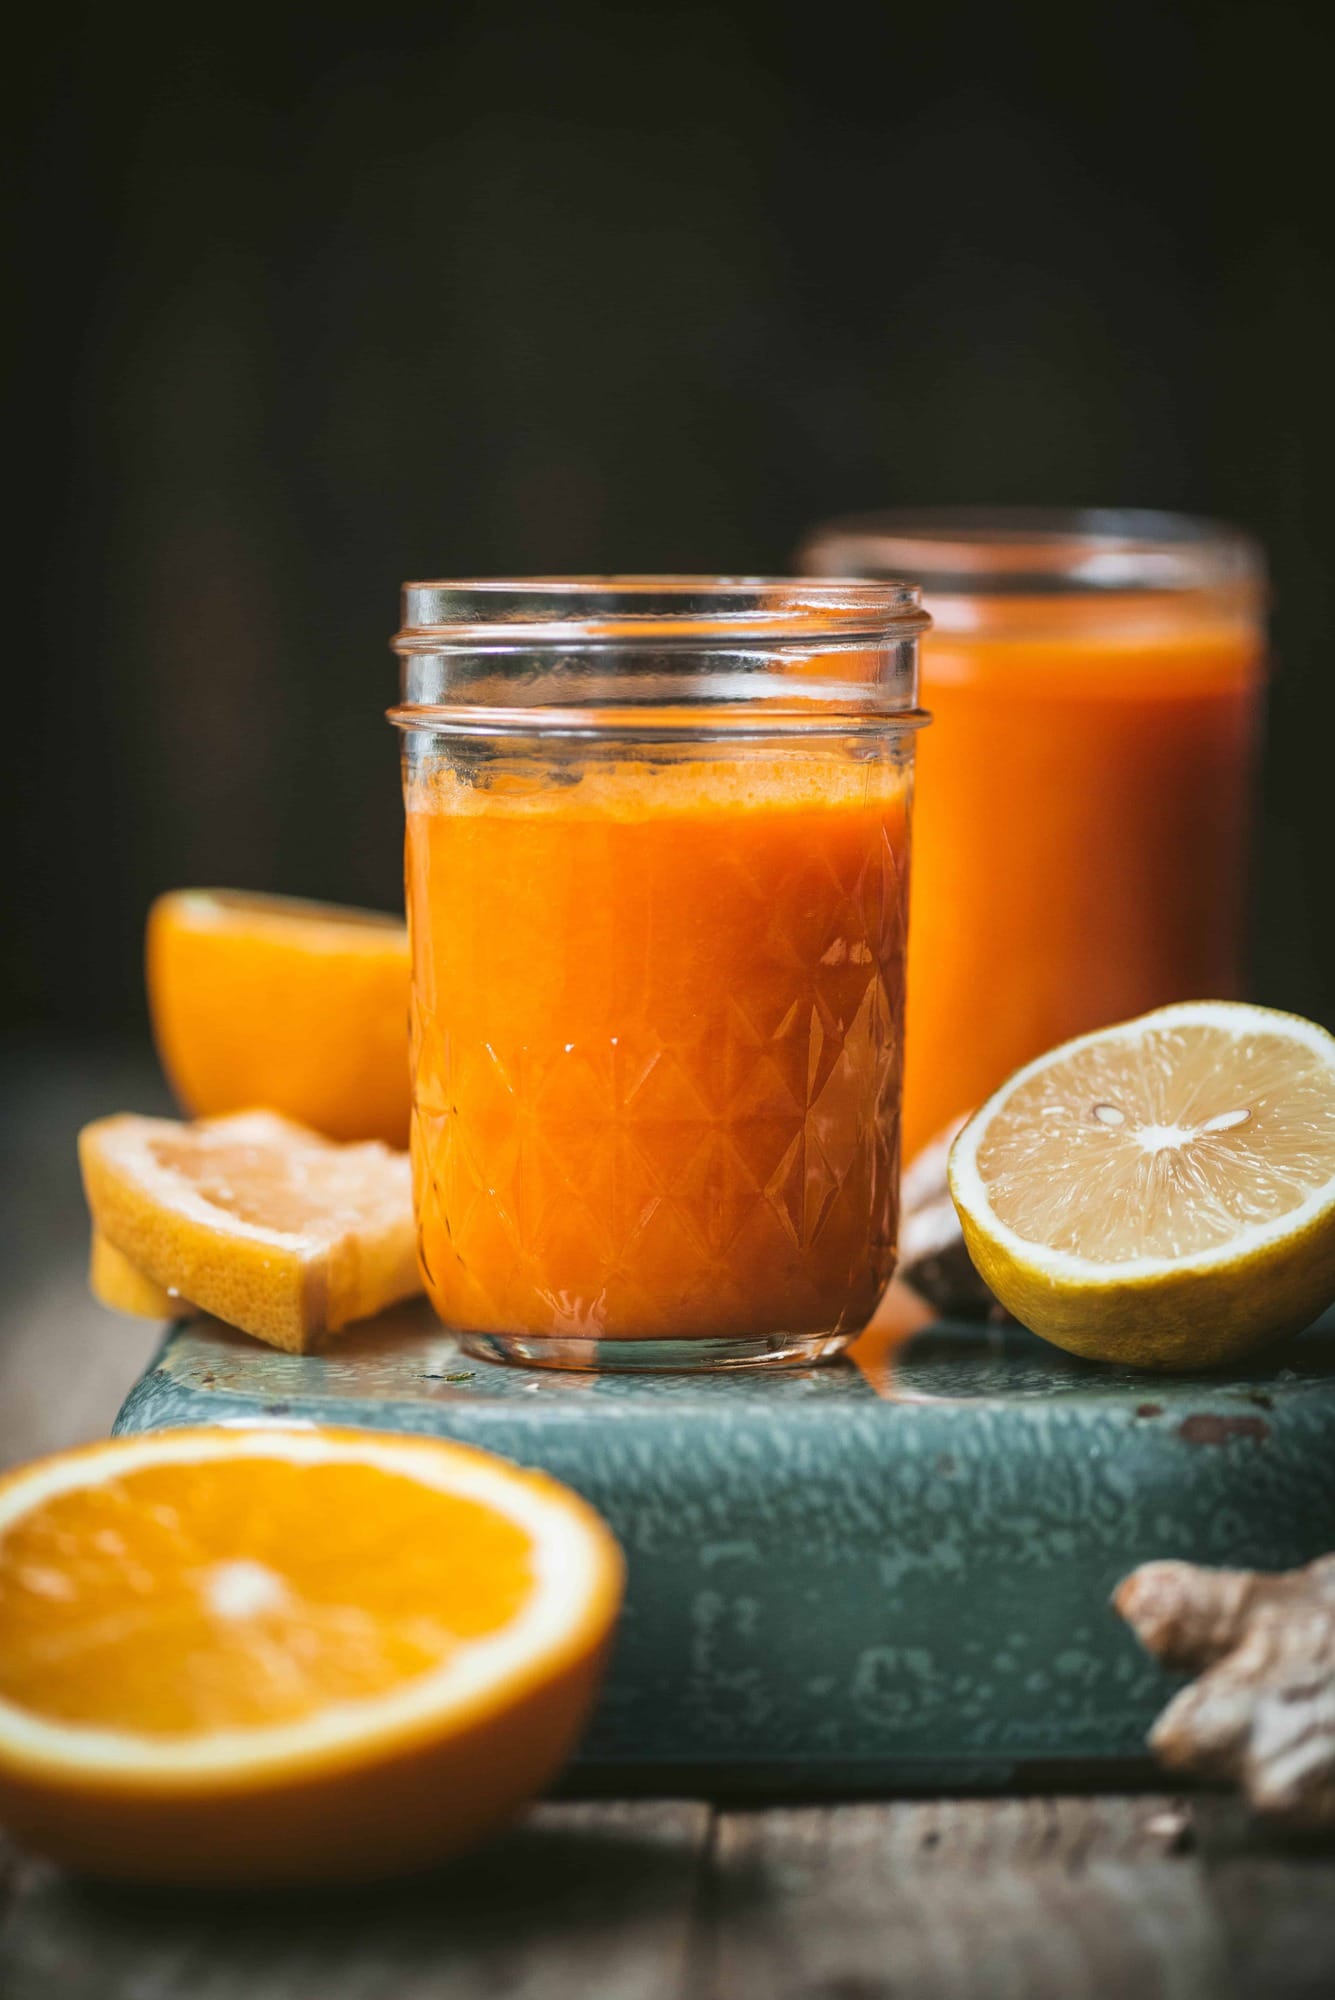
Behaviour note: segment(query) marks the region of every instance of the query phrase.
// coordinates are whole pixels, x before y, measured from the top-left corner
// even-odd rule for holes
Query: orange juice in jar
[[[422,1269],[434,1306],[471,1352],[526,1363],[605,1368],[702,1367],[807,1360],[840,1350],[870,1316],[894,1266],[908,847],[918,639],[925,622],[915,591],[887,583],[854,586],[667,578],[408,586],[402,632],[407,896],[413,956],[414,1179]]]
[[[836,521],[814,532],[800,559],[818,573],[867,575],[890,569],[921,581],[934,628],[923,655],[924,701],[934,717],[919,770],[904,1118],[906,1158],[988,1095],[1017,1067],[1065,1038],[1176,1000],[1240,993],[1253,781],[1264,680],[1263,565],[1258,547],[1235,529],[1165,514],[935,510]]]

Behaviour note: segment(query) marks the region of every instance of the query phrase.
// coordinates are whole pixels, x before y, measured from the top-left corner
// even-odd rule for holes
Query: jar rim
[[[910,735],[931,724],[932,714],[921,707],[851,703],[846,689],[839,689],[834,699],[763,703],[719,701],[688,708],[673,704],[586,708],[553,706],[532,708],[443,703],[402,703],[386,711],[386,719],[398,729],[457,737],[600,740],[646,743],[675,739],[704,743],[749,739],[781,741],[833,737],[849,739]]]
[[[1154,509],[967,507],[892,509],[837,517],[817,524],[804,539],[798,560],[828,574],[904,571],[918,579],[927,595],[1088,594],[1228,590],[1262,593],[1266,578],[1265,554],[1258,540],[1242,528],[1210,518]]]
[[[887,577],[664,575],[625,575],[409,580],[402,589],[402,627],[390,643],[398,654],[484,648],[641,645],[790,644],[815,645],[912,638],[929,627],[918,584]]]

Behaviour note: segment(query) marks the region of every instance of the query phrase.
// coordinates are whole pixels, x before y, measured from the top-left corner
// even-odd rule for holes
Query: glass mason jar
[[[1250,825],[1265,668],[1264,561],[1257,545],[1234,528],[1162,513],[932,510],[834,521],[812,531],[798,559],[818,574],[910,574],[921,581],[934,629],[924,654],[924,695],[936,721],[924,753],[915,836],[915,919],[909,971],[909,1032],[904,1116],[906,1158],[982,1100],[1017,1067],[1063,1039],[1174,1000],[1236,996],[1242,984]]]
[[[407,892],[413,963],[414,1185],[422,1266],[433,1305],[473,1356],[574,1368],[706,1368],[813,1360],[841,1349],[871,1316],[895,1259],[908,844],[919,638],[927,623],[916,588],[902,584],[665,577],[409,583],[395,647],[401,659]]]

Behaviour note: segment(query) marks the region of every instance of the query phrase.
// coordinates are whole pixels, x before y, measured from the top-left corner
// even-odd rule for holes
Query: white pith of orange
[[[462,1648],[446,1666],[394,1694],[322,1713],[306,1722],[216,1732],[204,1739],[179,1743],[144,1735],[53,1725],[0,1699],[0,1741],[45,1761],[75,1761],[81,1769],[182,1775],[224,1773],[237,1778],[289,1762],[313,1750],[329,1750],[350,1742],[365,1747],[370,1732],[394,1733],[448,1709],[461,1714],[480,1700],[495,1701],[509,1679],[569,1629],[589,1567],[586,1540],[566,1513],[552,1515],[546,1491],[540,1498],[481,1454],[450,1447],[446,1476],[441,1478],[419,1448],[369,1433],[352,1444],[340,1444],[318,1430],[285,1435],[265,1428],[255,1434],[228,1432],[209,1445],[190,1432],[123,1441],[114,1448],[117,1477],[147,1466],[249,1456],[316,1465],[339,1457],[410,1477],[459,1498],[478,1500],[526,1530],[533,1538],[536,1590],[517,1622],[497,1637]],[[82,1455],[71,1454],[0,1490],[0,1538],[12,1522],[54,1496],[84,1484]]]
[[[139,1880],[254,1881],[344,1879],[432,1861],[511,1812],[553,1776],[588,1708],[619,1602],[623,1567],[611,1533],[582,1501],[552,1480],[459,1444],[362,1432],[270,1428],[173,1431],[113,1441],[24,1467],[0,1483],[0,1545],[71,1496],[107,1494],[109,1520],[121,1519],[137,1473],[181,1473],[180,1525],[166,1531],[169,1550],[191,1551],[190,1477],[211,1465],[236,1474],[237,1527],[226,1510],[227,1567],[255,1571],[269,1597],[215,1607],[207,1569],[167,1563],[147,1596],[121,1575],[128,1558],[88,1537],[69,1543],[63,1573],[36,1579],[61,1615],[14,1610],[12,1643],[40,1649],[8,1673],[0,1710],[0,1814],[21,1838],[74,1865]],[[259,1565],[247,1561],[245,1466],[260,1462],[297,1471],[340,1466],[386,1476],[415,1515],[414,1493],[458,1502],[461,1528],[480,1515],[518,1530],[524,1546],[522,1595],[501,1623],[468,1637],[468,1602],[422,1601],[423,1627],[442,1639],[440,1664],[401,1675],[394,1646],[371,1655],[375,1692],[330,1700],[326,1689],[385,1627],[362,1627],[382,1613],[350,1600],[351,1628],[342,1614],[342,1525],[305,1503],[306,1480],[287,1483],[296,1511],[271,1531],[289,1537]],[[254,1724],[181,1722],[180,1708],[238,1713],[264,1683],[276,1637],[264,1624],[275,1601],[307,1648],[284,1656],[296,1686],[295,1714]],[[152,1694],[159,1674],[188,1673],[176,1705]],[[65,1682],[51,1692],[35,1669],[46,1646]],[[374,1519],[361,1521],[357,1560],[374,1559]],[[115,1712],[143,1714],[146,1689],[159,1706],[152,1722],[123,1723]],[[154,1516],[136,1547],[160,1548],[162,1531]],[[61,1719],[72,1688],[87,1721]],[[23,1571],[9,1558],[9,1588],[24,1589]]]

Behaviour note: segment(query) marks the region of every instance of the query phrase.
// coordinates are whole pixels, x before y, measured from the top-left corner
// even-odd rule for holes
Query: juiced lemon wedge
[[[80,1160],[94,1227],[94,1286],[119,1306],[128,1303],[139,1278],[145,1299],[157,1287],[278,1347],[302,1352],[327,1334],[419,1291],[408,1157],[375,1142],[340,1146],[267,1111],[189,1123],[127,1115],[98,1120],[80,1133]],[[111,1261],[96,1262],[98,1237],[119,1256]]]
[[[1072,1353],[1170,1370],[1215,1365],[1307,1325],[1335,1296],[1335,1039],[1311,1022],[1263,1008],[1220,1001],[1175,1005],[1065,1044],[1016,1073],[973,1117],[954,1144],[949,1180],[972,1258],[994,1292],[1022,1323]]]

